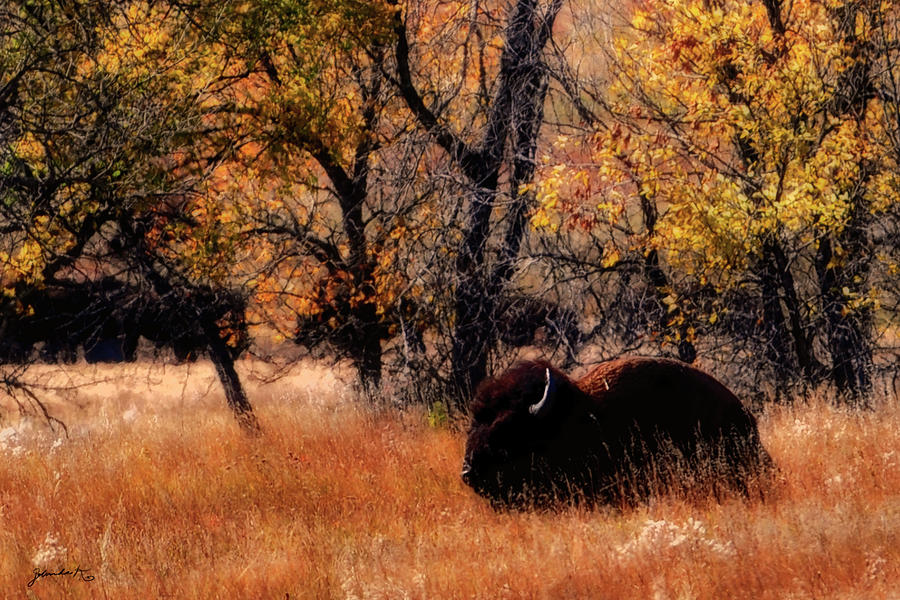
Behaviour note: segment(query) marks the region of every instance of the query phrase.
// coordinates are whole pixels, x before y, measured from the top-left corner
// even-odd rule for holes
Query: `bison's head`
[[[490,499],[496,504],[528,504],[569,495],[573,487],[578,488],[582,485],[584,454],[578,450],[584,434],[573,422],[574,418],[590,400],[569,378],[545,363],[532,362],[522,364],[499,377],[486,381],[478,388],[473,406],[473,418],[468,436],[462,472],[462,479],[478,493]]]

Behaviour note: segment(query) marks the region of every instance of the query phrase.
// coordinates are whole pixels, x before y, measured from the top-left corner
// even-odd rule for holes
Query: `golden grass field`
[[[349,387],[327,369],[309,366],[276,383],[247,383],[265,432],[256,440],[242,434],[232,420],[210,368],[133,366],[77,367],[62,373],[39,373],[48,382],[72,384],[75,389],[48,395],[48,404],[69,426],[69,438],[55,436],[43,424],[19,421],[16,411],[5,410],[0,429],[0,598],[347,598],[371,598],[830,599],[900,598],[900,406],[895,402],[864,415],[845,412],[814,401],[791,408],[772,408],[760,418],[763,440],[781,470],[778,484],[766,502],[732,498],[721,503],[664,496],[632,510],[571,508],[558,513],[496,512],[462,485],[458,476],[464,439],[459,427],[430,428],[423,412],[370,411],[357,404]]]

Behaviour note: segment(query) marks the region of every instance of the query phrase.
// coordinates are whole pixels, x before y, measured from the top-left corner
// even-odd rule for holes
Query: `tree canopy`
[[[768,372],[778,392],[799,385],[830,385],[842,396],[864,404],[894,343],[898,301],[897,191],[900,142],[897,5],[893,2],[647,0],[614,7],[560,0],[451,1],[265,0],[75,1],[14,0],[0,9],[0,248],[4,365],[95,355],[113,339],[128,360],[138,337],[183,359],[200,351],[214,361],[234,411],[254,421],[233,362],[248,351],[261,359],[307,352],[351,361],[368,396],[388,395],[384,374],[403,380],[415,399],[434,386],[434,399],[462,408],[482,377],[520,354],[519,346],[537,346],[574,364],[633,350],[734,365],[749,378]],[[41,325],[68,335],[69,342],[29,333]],[[64,324],[53,316],[64,297],[73,307]]]

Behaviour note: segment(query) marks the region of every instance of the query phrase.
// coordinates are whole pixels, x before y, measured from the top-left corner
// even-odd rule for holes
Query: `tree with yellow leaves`
[[[897,6],[893,3],[804,0],[796,2],[692,1],[653,0],[636,5],[626,25],[616,29],[609,52],[610,86],[603,94],[569,87],[592,128],[584,139],[591,152],[589,199],[600,220],[636,233],[614,240],[620,251],[659,260],[668,275],[657,287],[668,303],[670,337],[693,340],[700,329],[729,336],[735,349],[763,355],[782,387],[794,373],[813,383],[826,374],[839,392],[858,399],[871,389],[873,318],[880,296],[872,274],[879,254],[872,241],[878,220],[896,209],[897,178],[896,125],[895,62]],[[545,210],[552,199],[553,185],[544,186]]]
[[[65,346],[69,358],[82,347],[88,359],[97,348],[115,348],[119,358],[133,357],[134,335],[144,335],[163,347],[207,353],[217,369],[230,406],[243,426],[256,429],[256,421],[233,365],[247,344],[242,297],[230,287],[222,264],[231,256],[225,235],[204,235],[195,200],[203,194],[208,174],[220,157],[206,153],[214,144],[196,143],[214,134],[206,119],[213,90],[222,85],[221,74],[210,70],[209,55],[185,13],[168,4],[139,1],[116,3],[93,1],[63,3],[29,0],[6,2],[0,12],[0,264],[2,271],[2,362],[36,360],[37,344],[46,356],[54,347]]]

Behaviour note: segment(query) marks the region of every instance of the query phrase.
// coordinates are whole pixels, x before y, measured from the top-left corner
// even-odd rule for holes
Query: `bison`
[[[746,494],[759,489],[773,463],[760,441],[755,418],[726,387],[709,375],[682,362],[667,359],[630,357],[604,362],[576,382],[545,362],[525,362],[500,376],[483,382],[476,391],[462,472],[462,480],[497,506],[523,505],[544,506],[573,502],[628,504],[660,491],[702,489],[716,494],[733,489]]]

